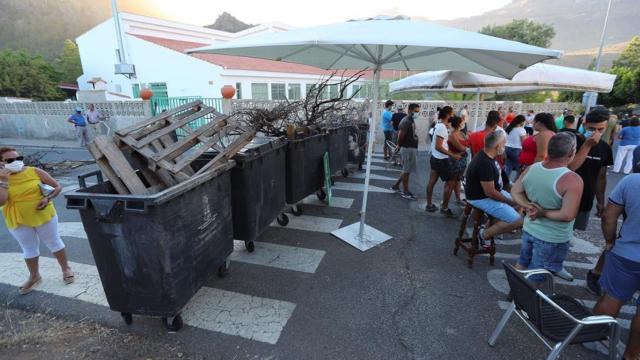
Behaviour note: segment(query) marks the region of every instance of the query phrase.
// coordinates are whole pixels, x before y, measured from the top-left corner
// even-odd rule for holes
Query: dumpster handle
[[[125,211],[129,212],[142,213],[147,213],[148,209],[147,202],[145,201],[125,200]]]
[[[87,199],[81,198],[68,198],[67,201],[67,208],[70,209],[86,210],[87,208],[88,202],[87,204]]]
[[[86,179],[92,176],[96,176],[97,181],[98,183],[102,183],[104,182],[103,178],[102,173],[99,169],[95,171],[86,173],[78,176],[78,180],[80,188],[84,189],[87,187],[86,184]]]

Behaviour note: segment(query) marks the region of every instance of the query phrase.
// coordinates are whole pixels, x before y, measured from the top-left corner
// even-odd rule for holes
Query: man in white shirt
[[[534,128],[533,127],[534,120],[535,116],[535,112],[533,110],[529,110],[526,116],[525,117],[525,126],[524,126],[526,131],[529,136],[533,135]]]
[[[91,127],[92,131],[92,137],[97,137],[95,136],[101,135],[101,129],[100,125],[101,121],[106,120],[102,113],[95,109],[93,104],[88,104],[88,110],[86,113],[86,117],[88,122]]]

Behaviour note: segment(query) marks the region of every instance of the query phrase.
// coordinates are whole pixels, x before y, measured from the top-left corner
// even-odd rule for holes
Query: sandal
[[[63,272],[63,281],[67,286],[75,281],[75,279],[73,271],[69,270],[68,272]]]
[[[31,292],[41,283],[42,279],[41,277],[37,277],[39,278],[37,280],[32,282],[27,286],[20,286],[19,289],[19,294],[21,295],[25,295]],[[26,283],[25,284],[29,283],[29,281]]]
[[[425,211],[430,212],[434,212],[438,210],[438,207],[436,205],[432,204],[431,205],[427,205],[425,209]]]

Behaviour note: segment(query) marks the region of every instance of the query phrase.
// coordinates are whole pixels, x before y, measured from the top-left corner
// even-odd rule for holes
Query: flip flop
[[[75,280],[74,273],[72,272],[71,271],[71,275],[64,275],[63,273],[63,282],[67,285],[73,283]]]
[[[42,282],[42,278],[39,278],[38,280],[32,283],[31,284],[30,286],[26,287],[21,286],[19,289],[19,294],[21,295],[25,295],[29,293],[34,290],[36,286],[40,284]]]

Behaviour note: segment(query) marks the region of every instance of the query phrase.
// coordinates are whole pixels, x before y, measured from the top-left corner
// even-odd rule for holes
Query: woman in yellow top
[[[62,270],[64,284],[73,283],[74,275],[66,260],[65,246],[58,233],[58,219],[55,209],[51,200],[60,193],[62,187],[46,172],[37,168],[24,166],[23,159],[14,148],[0,148],[0,204],[9,231],[21,246],[30,277],[19,289],[20,294],[26,294],[32,291],[41,281],[38,264],[40,240],[46,245],[56,258]],[[40,187],[42,183],[54,188],[53,192],[47,196],[43,195]]]

